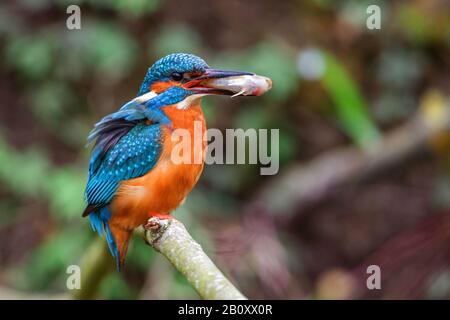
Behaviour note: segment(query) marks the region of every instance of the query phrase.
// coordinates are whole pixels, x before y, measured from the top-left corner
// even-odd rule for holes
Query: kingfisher
[[[145,225],[149,218],[171,219],[170,213],[182,203],[198,181],[203,169],[207,143],[203,138],[206,128],[205,121],[201,106],[201,98],[206,95],[244,95],[255,96],[260,95],[272,87],[270,79],[248,72],[211,69],[204,60],[194,55],[185,53],[176,53],[165,56],[157,61],[148,69],[136,97],[122,106],[119,110],[106,116],[98,122],[88,136],[88,142],[93,144],[89,165],[85,197],[87,204],[82,216],[89,216],[92,228],[105,237],[112,255],[115,259],[119,271],[123,268],[131,233],[138,226]],[[192,145],[200,143],[201,148],[190,148],[191,158],[203,160],[180,163],[172,161],[171,156],[175,143],[170,135],[177,129],[184,129],[194,137],[194,122],[200,123],[202,132],[201,141],[191,141]]]

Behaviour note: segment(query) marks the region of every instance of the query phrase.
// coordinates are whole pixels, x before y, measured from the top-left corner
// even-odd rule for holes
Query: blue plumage
[[[110,251],[112,255],[116,260],[118,268],[120,268],[119,258],[119,254],[117,248],[117,247],[108,224],[111,215],[109,211],[106,207],[103,207],[90,214],[89,217],[91,225],[94,231],[98,232],[99,236],[105,234],[108,246]]]
[[[155,123],[161,124],[170,125],[170,120],[160,108],[164,106],[175,104],[183,100],[193,93],[180,87],[173,87],[143,103],[140,103],[134,99],[127,103],[118,111],[107,116],[97,123],[91,132],[88,137],[88,143],[92,142],[106,132],[113,134],[116,131],[110,129],[108,126],[112,123],[118,123],[114,120],[122,120],[127,121],[123,123],[125,126],[131,122],[139,120],[150,120]]]
[[[135,178],[143,175],[153,168],[159,157],[161,150],[160,132],[161,128],[158,124],[150,125],[143,123],[138,123],[125,135],[99,160],[101,154],[100,150],[94,150],[89,171],[89,177],[85,192],[86,200],[88,204],[90,222],[94,230],[101,234],[105,234],[108,245],[112,255],[116,258],[118,268],[120,269],[119,256],[115,242],[108,224],[110,218],[110,214],[107,206],[112,200],[120,184],[120,181]]]
[[[102,156],[100,150],[94,150],[89,171],[89,177],[86,189],[86,199],[89,205],[100,207],[107,205],[112,199],[121,181],[130,179],[142,176],[150,170],[158,160],[161,148],[161,128],[159,124],[147,125],[142,122],[136,125]],[[102,157],[101,161],[97,157]]]

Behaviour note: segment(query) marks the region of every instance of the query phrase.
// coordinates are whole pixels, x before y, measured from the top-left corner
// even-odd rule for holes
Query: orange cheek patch
[[[178,86],[178,83],[170,80],[170,81],[163,82],[165,81],[159,81],[154,83],[150,86],[150,90],[158,94],[161,93],[174,86]]]

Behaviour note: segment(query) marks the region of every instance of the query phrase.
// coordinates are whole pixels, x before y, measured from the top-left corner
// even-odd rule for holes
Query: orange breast
[[[181,204],[197,182],[203,169],[205,152],[208,143],[202,139],[206,129],[204,117],[198,100],[194,105],[184,110],[180,110],[173,106],[164,107],[163,110],[172,122],[172,128],[163,127],[163,146],[161,155],[155,167],[144,176],[122,182],[116,195],[110,207],[112,212],[110,223],[119,225],[123,228],[132,229],[146,222],[150,213],[166,214],[177,208]],[[173,163],[171,156],[177,141],[172,141],[171,136],[174,129],[184,129],[191,135],[191,160],[200,159],[200,161],[187,163]],[[194,134],[194,123],[201,124],[201,134]]]

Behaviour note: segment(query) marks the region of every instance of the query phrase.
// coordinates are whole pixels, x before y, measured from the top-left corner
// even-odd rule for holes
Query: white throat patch
[[[207,94],[194,94],[189,96],[182,101],[178,103],[175,105],[177,109],[185,109],[189,107],[197,100],[206,95]]]

